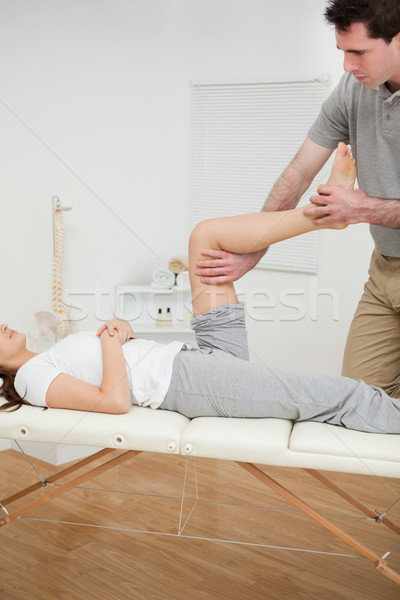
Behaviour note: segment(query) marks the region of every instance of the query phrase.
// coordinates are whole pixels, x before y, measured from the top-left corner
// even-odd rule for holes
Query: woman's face
[[[26,336],[8,327],[8,324],[0,324],[0,366],[12,368],[14,362],[22,351],[26,348]]]

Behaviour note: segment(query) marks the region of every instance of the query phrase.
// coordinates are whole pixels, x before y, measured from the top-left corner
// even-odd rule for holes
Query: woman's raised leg
[[[189,242],[189,270],[192,292],[193,312],[195,316],[206,312],[211,309],[227,304],[234,304],[238,302],[233,283],[220,284],[219,286],[202,283],[199,277],[195,275],[196,262],[202,258],[200,252],[205,248],[228,251],[238,253],[248,253],[265,248],[280,241],[305,233],[323,228],[312,223],[312,219],[303,215],[303,208],[298,208],[294,210],[284,211],[254,213],[231,217],[211,219],[199,223],[192,232]],[[354,185],[356,171],[353,158],[347,146],[341,143],[338,147],[335,160],[328,183],[351,189]],[[346,226],[340,224],[329,228],[342,228]]]

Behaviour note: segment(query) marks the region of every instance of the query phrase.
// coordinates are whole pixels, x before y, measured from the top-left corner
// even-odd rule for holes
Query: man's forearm
[[[400,228],[400,200],[387,200],[369,197],[362,212],[362,221],[371,224],[381,225],[393,228]]]
[[[323,147],[316,143],[307,136],[296,155],[275,184],[263,207],[262,211],[272,211],[289,210],[296,207],[300,199],[307,190],[311,183],[330,157],[334,149]]]
[[[282,211],[292,209],[296,207],[300,199],[309,186],[310,182],[306,181],[304,176],[299,169],[296,163],[297,158],[296,156],[276,182],[264,204],[261,212]],[[254,257],[254,265],[258,263],[268,250],[268,247],[253,253]]]
[[[294,159],[287,168],[275,184],[261,211],[276,211],[287,210],[295,208],[302,196],[308,188],[311,182],[305,179],[305,177],[296,165],[296,159]]]

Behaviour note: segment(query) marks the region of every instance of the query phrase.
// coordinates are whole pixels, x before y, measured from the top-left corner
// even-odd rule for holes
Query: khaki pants
[[[349,332],[344,354],[342,375],[356,379],[361,379],[371,385],[379,386],[389,395],[396,398],[400,398],[400,258],[382,256],[374,250],[372,257],[369,272],[369,280],[365,283],[364,291],[357,308]]]

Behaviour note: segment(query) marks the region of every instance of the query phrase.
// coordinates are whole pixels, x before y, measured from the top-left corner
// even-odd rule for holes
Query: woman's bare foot
[[[332,185],[351,190],[353,189],[356,177],[356,172],[355,161],[348,146],[341,142],[339,142],[330,176],[326,185]]]
[[[349,190],[353,190],[357,174],[356,172],[355,161],[348,146],[341,142],[340,142],[337,148],[333,165],[327,184],[343,188]],[[347,227],[347,224],[338,222],[340,223],[333,223],[329,225],[324,226],[331,229],[343,229]]]

